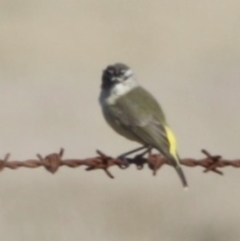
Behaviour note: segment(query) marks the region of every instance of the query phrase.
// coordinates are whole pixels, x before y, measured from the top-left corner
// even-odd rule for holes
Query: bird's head
[[[107,68],[103,71],[102,80],[102,84],[101,86],[103,90],[111,89],[117,85],[122,84],[127,84],[129,80],[132,80],[133,72],[127,65],[120,63],[115,63],[117,64],[107,66]]]

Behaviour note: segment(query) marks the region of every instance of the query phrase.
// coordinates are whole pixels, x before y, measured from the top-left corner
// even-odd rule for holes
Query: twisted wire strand
[[[98,150],[97,151],[97,156],[89,158],[81,159],[63,159],[64,150],[62,147],[58,153],[52,153],[44,157],[37,153],[37,159],[32,159],[21,161],[9,161],[10,157],[10,154],[6,154],[4,158],[0,160],[0,172],[6,168],[13,170],[17,169],[21,167],[29,168],[33,168],[44,167],[48,171],[53,174],[57,172],[60,167],[66,166],[71,168],[75,168],[81,166],[85,166],[87,171],[95,170],[100,169],[104,171],[111,179],[115,177],[110,173],[109,168],[115,166],[117,166],[122,169],[126,169],[131,165],[136,165],[137,169],[140,170],[146,165],[152,170],[154,175],[165,164],[170,165],[162,156],[154,154],[148,153],[147,159],[142,155],[137,155],[132,158],[128,158],[124,160],[111,157]],[[234,160],[227,160],[218,155],[211,155],[207,150],[202,150],[202,152],[206,157],[202,159],[186,158],[180,160],[181,164],[188,167],[195,167],[199,166],[204,168],[204,172],[206,173],[211,171],[221,175],[224,173],[218,169],[223,167],[230,166],[236,168],[240,168],[240,159]]]

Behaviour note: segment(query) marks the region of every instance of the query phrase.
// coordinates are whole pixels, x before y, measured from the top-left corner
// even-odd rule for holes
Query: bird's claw
[[[130,164],[125,155],[121,155],[116,158],[120,160],[121,160],[121,164],[119,164],[119,167],[122,169],[126,169],[129,165]]]

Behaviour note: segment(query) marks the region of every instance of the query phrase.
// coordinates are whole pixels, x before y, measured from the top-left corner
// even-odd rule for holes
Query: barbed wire
[[[110,173],[109,168],[115,166],[117,166],[122,169],[126,169],[131,165],[136,165],[137,169],[140,170],[146,165],[152,170],[155,176],[157,171],[165,164],[170,165],[161,155],[151,154],[150,150],[146,159],[142,154],[134,156],[133,158],[119,159],[121,158],[113,158],[98,150],[97,151],[97,156],[91,158],[81,159],[63,159],[64,150],[62,147],[59,152],[50,154],[44,157],[37,153],[37,159],[31,159],[23,161],[9,161],[10,157],[10,154],[6,154],[4,158],[0,160],[0,171],[2,171],[6,168],[14,170],[22,167],[29,168],[33,168],[44,167],[48,171],[53,174],[57,172],[60,167],[66,166],[71,168],[75,168],[81,166],[86,166],[86,171],[98,170],[100,169],[104,171],[111,179],[115,177]],[[236,168],[240,168],[240,159],[236,160],[227,160],[218,155],[211,155],[207,150],[202,150],[202,152],[205,156],[205,158],[199,160],[191,158],[186,158],[181,160],[181,164],[185,166],[191,167],[195,167],[200,166],[204,168],[204,172],[206,173],[210,171],[214,172],[223,176],[223,172],[218,169],[228,166],[231,166]]]

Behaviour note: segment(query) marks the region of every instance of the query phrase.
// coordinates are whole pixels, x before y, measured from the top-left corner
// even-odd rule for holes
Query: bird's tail
[[[184,188],[185,189],[187,190],[188,188],[188,186],[186,178],[182,169],[180,165],[175,165],[175,168],[179,176],[181,181]]]
[[[164,129],[166,134],[166,138],[167,138],[169,144],[168,149],[162,149],[162,151],[159,147],[159,150],[172,165],[173,165],[177,172],[183,185],[184,189],[188,189],[188,185],[183,171],[180,165],[180,160],[179,156],[177,152],[177,145],[175,137],[173,133],[169,127],[165,125]]]
[[[184,188],[185,189],[187,190],[188,188],[188,184],[186,178],[182,169],[180,165],[180,159],[178,155],[176,153],[176,157],[175,157],[171,155],[167,155],[166,157],[169,161],[171,165],[172,164],[177,172],[178,176],[179,176],[181,181]]]

